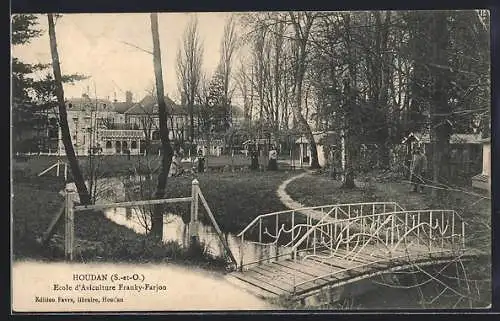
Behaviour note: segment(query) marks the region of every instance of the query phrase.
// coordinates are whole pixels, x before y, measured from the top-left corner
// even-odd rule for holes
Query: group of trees
[[[411,131],[430,131],[433,146],[434,180],[446,179],[446,165],[449,154],[449,139],[452,132],[471,133],[489,124],[490,85],[489,78],[489,17],[487,11],[463,11],[377,11],[335,12],[286,12],[244,13],[239,20],[245,29],[248,56],[241,63],[237,81],[243,100],[247,117],[259,123],[261,128],[273,131],[277,135],[293,128],[313,142],[311,129],[337,131],[343,138],[347,173],[353,172],[361,144],[371,143],[379,145],[381,166],[388,168],[390,149]],[[312,167],[318,167],[315,144],[312,142]]]
[[[232,66],[239,42],[236,32],[237,22],[232,15],[226,21],[220,45],[220,56],[219,63],[213,75],[206,74],[203,69],[203,61],[204,49],[202,40],[200,40],[197,17],[193,14],[185,30],[178,50],[176,68],[179,91],[183,101],[187,107],[189,116],[189,141],[193,142],[195,138],[209,139],[223,137],[231,125],[231,103],[234,90],[232,83],[233,70]]]
[[[489,17],[487,11],[461,11],[269,12],[234,14],[227,20],[221,41],[219,65],[212,76],[203,73],[203,43],[199,36],[198,22],[195,14],[186,28],[177,55],[176,73],[180,92],[189,108],[189,141],[204,135],[227,134],[231,121],[231,103],[236,89],[241,94],[248,131],[260,138],[271,133],[277,138],[290,131],[306,136],[311,146],[312,168],[320,167],[312,130],[336,130],[341,137],[346,173],[346,185],[352,187],[357,154],[362,144],[373,143],[379,146],[381,163],[388,168],[391,147],[410,131],[429,130],[433,147],[432,160],[434,181],[446,179],[446,165],[449,155],[449,139],[453,132],[473,132],[479,128],[488,133],[490,104]],[[80,75],[61,75],[55,37],[54,16],[48,15],[53,74],[49,73],[38,79],[31,76],[34,72],[46,70],[50,65],[30,65],[13,58],[12,65],[13,117],[15,137],[20,137],[23,127],[31,126],[42,110],[57,108],[66,152],[83,203],[90,201],[73,149],[67,124],[62,83],[83,79]],[[157,25],[157,16],[151,15],[153,37],[159,124],[163,153],[162,167],[155,197],[163,196],[173,150],[168,137],[168,110],[165,106]],[[12,41],[14,45],[24,45],[42,32],[36,27],[37,17],[32,15],[14,15],[12,19]],[[160,219],[157,215],[151,231],[159,235]],[[237,53],[241,59],[235,64]]]

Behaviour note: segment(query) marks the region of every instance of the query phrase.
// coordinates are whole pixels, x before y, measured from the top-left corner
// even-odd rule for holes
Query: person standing
[[[178,154],[175,150],[172,159],[170,169],[170,176],[177,176],[179,171],[178,160]]]
[[[252,146],[252,148],[250,152],[251,158],[251,164],[250,168],[253,170],[257,170],[259,169],[258,150],[256,146]]]
[[[198,152],[197,160],[198,164],[198,171],[199,173],[203,173],[205,170],[205,159],[203,155],[203,153],[201,149],[199,149]]]
[[[269,159],[268,166],[268,170],[273,170],[273,171],[277,170],[277,151],[275,147],[273,146],[272,146],[269,152]]]
[[[421,185],[425,183],[425,178],[427,167],[427,159],[423,150],[420,146],[415,150],[412,162],[411,171],[411,180],[413,187],[413,192],[423,192],[423,185]]]

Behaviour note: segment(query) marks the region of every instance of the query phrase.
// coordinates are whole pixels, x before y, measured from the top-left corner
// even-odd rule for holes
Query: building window
[[[116,151],[117,153],[121,153],[121,141],[116,141],[115,145]]]
[[[125,141],[123,141],[122,146],[123,146],[123,150],[127,150],[128,146],[127,142]]]
[[[131,144],[131,149],[137,149],[137,141],[132,141]]]
[[[112,144],[111,141],[106,141],[106,148],[108,149],[112,148]]]

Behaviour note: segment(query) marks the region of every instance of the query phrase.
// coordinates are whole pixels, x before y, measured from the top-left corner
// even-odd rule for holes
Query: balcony
[[[144,131],[142,130],[124,129],[104,129],[99,131],[99,135],[103,140],[108,138],[111,139],[117,139],[115,138],[124,139],[143,139],[144,137]]]

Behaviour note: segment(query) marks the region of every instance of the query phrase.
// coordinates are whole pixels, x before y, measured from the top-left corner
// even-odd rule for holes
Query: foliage
[[[12,122],[14,133],[14,150],[24,152],[40,149],[38,142],[32,149],[27,143],[32,139],[29,135],[27,139],[23,134],[30,131],[34,131],[39,138],[42,130],[53,130],[57,128],[57,124],[48,122],[49,113],[53,113],[57,106],[57,102],[55,94],[55,83],[52,75],[47,69],[52,65],[48,64],[28,64],[21,61],[17,58],[13,56],[12,61],[12,95],[13,99],[12,108]],[[29,44],[32,39],[42,35],[42,31],[38,27],[38,17],[34,15],[19,14],[12,16],[12,44],[17,46]],[[63,75],[62,82],[70,84],[88,78],[79,74]]]
[[[231,101],[227,99],[224,93],[224,76],[219,68],[210,82],[206,99],[205,104],[200,111],[200,118],[201,122],[200,126],[203,133],[210,135],[224,134],[231,126],[231,114],[230,107]]]
[[[12,28],[11,41],[13,45],[21,45],[29,43],[33,37],[34,38],[39,37],[42,33],[42,31],[36,28],[38,24],[36,16],[31,14],[17,14],[12,16],[11,22]]]

